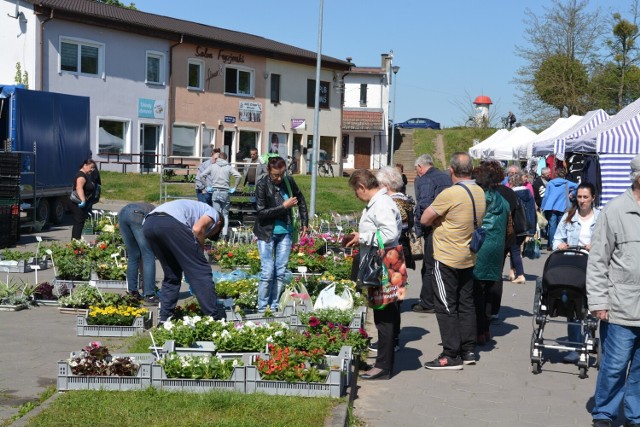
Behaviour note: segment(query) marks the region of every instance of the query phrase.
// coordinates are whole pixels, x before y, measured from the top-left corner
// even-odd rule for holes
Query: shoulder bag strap
[[[463,187],[466,190],[470,197],[472,202],[474,218],[474,228],[476,228],[478,227],[477,222],[476,212],[475,203],[473,196],[470,190],[463,184],[459,182],[459,183],[456,184],[459,185]]]

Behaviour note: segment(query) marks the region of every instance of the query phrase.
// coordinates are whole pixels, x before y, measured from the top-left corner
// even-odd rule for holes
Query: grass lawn
[[[158,203],[160,199],[160,180],[158,174],[123,173],[103,171],[101,177],[103,183],[102,190],[102,199],[133,201],[144,201],[154,203]],[[360,212],[364,207],[363,203],[358,200],[348,185],[348,177],[317,177],[316,213],[327,213],[333,211],[340,213]],[[173,183],[168,185],[167,193],[172,196],[191,197],[195,198],[195,187],[193,183]],[[294,179],[307,199],[307,208],[310,204],[311,176],[294,175]]]
[[[326,398],[303,398],[258,394],[246,395],[233,392],[213,392],[202,394],[197,393],[163,392],[150,388],[144,391],[128,392],[86,391],[65,392],[48,408],[28,423],[29,427],[49,427],[124,426],[133,427],[137,426],[170,427],[217,426],[259,427],[278,426],[323,426],[325,419],[339,400]]]

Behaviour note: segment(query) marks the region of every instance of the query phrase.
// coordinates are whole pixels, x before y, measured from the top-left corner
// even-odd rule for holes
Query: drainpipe
[[[39,54],[40,67],[39,83],[40,87],[39,88],[40,92],[44,90],[44,30],[45,24],[49,21],[53,19],[53,9],[50,10],[50,15],[40,23],[40,31]]]

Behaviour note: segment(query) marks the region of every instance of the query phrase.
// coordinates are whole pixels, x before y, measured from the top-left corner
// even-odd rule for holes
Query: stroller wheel
[[[532,362],[531,365],[531,369],[533,374],[536,375],[541,373],[541,366],[540,362]]]
[[[584,379],[588,378],[587,371],[587,367],[580,367],[579,370],[579,377],[580,379]]]

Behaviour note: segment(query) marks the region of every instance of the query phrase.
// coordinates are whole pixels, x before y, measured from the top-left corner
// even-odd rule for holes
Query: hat
[[[631,160],[630,164],[631,170],[632,172],[636,172],[640,171],[640,154],[639,154]]]

